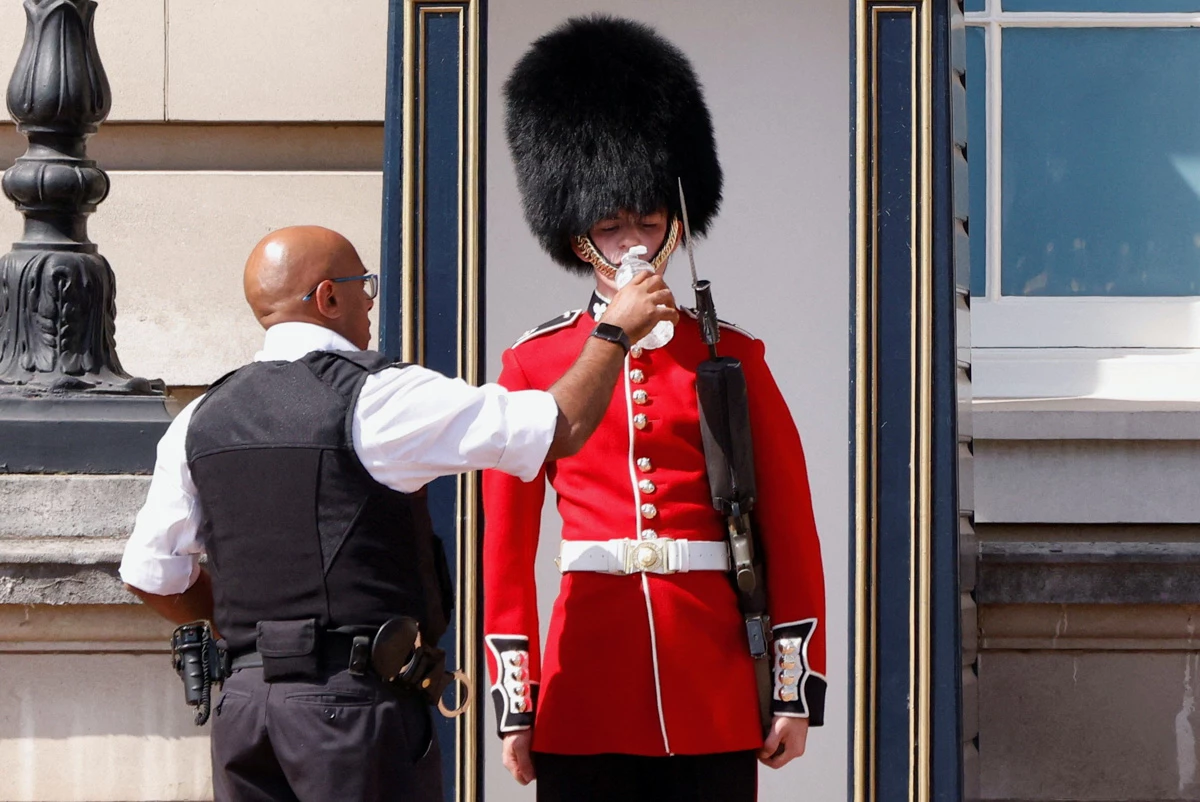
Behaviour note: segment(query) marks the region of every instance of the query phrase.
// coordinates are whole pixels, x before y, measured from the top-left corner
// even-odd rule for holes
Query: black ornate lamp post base
[[[171,420],[162,396],[108,396],[74,393],[50,397],[24,398],[0,394],[0,474],[80,473],[95,474],[145,474],[153,471],[157,442],[165,432]]]
[[[25,0],[26,36],[8,87],[7,104],[19,130],[29,138],[28,150],[4,174],[0,186],[25,218],[24,237],[0,262],[0,394],[27,397],[41,393],[88,392],[161,395],[162,387],[127,375],[120,366],[115,347],[115,280],[110,266],[87,236],[87,218],[109,192],[109,178],[86,153],[86,141],[111,110],[111,92],[93,37],[94,0]]]
[[[86,153],[86,140],[106,117],[112,104],[109,86],[94,40],[93,19],[97,6],[94,0],[24,0],[27,22],[25,40],[8,88],[8,110],[29,142],[28,150],[4,174],[0,186],[25,218],[24,235],[0,261],[0,473],[60,472],[115,473],[151,471],[156,443],[169,422],[163,383],[129,376],[122,368],[115,347],[116,282],[111,267],[88,237],[86,219],[109,192],[109,178]]]
[[[117,359],[112,334],[114,283],[111,267],[93,246],[88,250],[49,250],[37,247],[23,248],[19,242],[13,251],[0,258],[0,397],[32,397],[70,392],[114,394],[163,395],[163,383],[131,377],[123,372]]]

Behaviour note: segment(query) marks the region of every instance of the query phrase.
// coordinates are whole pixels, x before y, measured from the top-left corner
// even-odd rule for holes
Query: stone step
[[[1200,605],[1200,542],[984,542],[980,548],[979,574],[975,591],[978,604],[1123,604]]]
[[[125,543],[124,538],[70,537],[0,538],[0,605],[128,604],[134,602],[134,597],[126,591],[118,576],[118,568]]]
[[[136,515],[146,498],[151,477],[131,475],[55,475],[9,474],[0,476],[0,540],[10,538],[75,537],[125,537],[131,531]]]

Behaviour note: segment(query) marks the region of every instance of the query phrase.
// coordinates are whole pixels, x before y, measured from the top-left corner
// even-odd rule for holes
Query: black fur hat
[[[645,213],[666,207],[673,216],[679,216],[677,178],[683,181],[693,234],[704,235],[721,202],[722,178],[711,121],[696,74],[684,53],[644,24],[604,15],[573,18],[536,41],[520,60],[504,86],[507,108],[507,136],[515,165],[527,223],[551,257],[569,270],[590,274],[591,268],[571,251],[570,238],[586,233],[596,222],[622,208]]]

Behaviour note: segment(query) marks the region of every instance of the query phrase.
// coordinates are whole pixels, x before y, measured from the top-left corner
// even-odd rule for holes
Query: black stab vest
[[[200,528],[213,581],[216,626],[235,653],[254,648],[257,622],[314,619],[322,628],[379,624],[399,614],[419,619],[426,643],[434,643],[445,632],[453,596],[443,548],[432,528],[424,491],[405,495],[374,481],[354,452],[352,434],[353,411],[367,376],[399,364],[375,352],[313,352],[294,362],[256,362],[218,380],[194,410],[186,436],[186,455],[201,507]]]

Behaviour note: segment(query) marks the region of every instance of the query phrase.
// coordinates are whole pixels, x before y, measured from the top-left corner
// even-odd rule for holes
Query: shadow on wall
[[[184,703],[183,686],[172,668],[169,654],[125,654],[112,652],[103,655],[91,653],[5,653],[0,658],[4,676],[3,703],[0,707],[0,744],[19,739],[61,739],[103,736],[127,736],[175,739],[207,739],[209,729],[194,726],[191,709]]]

